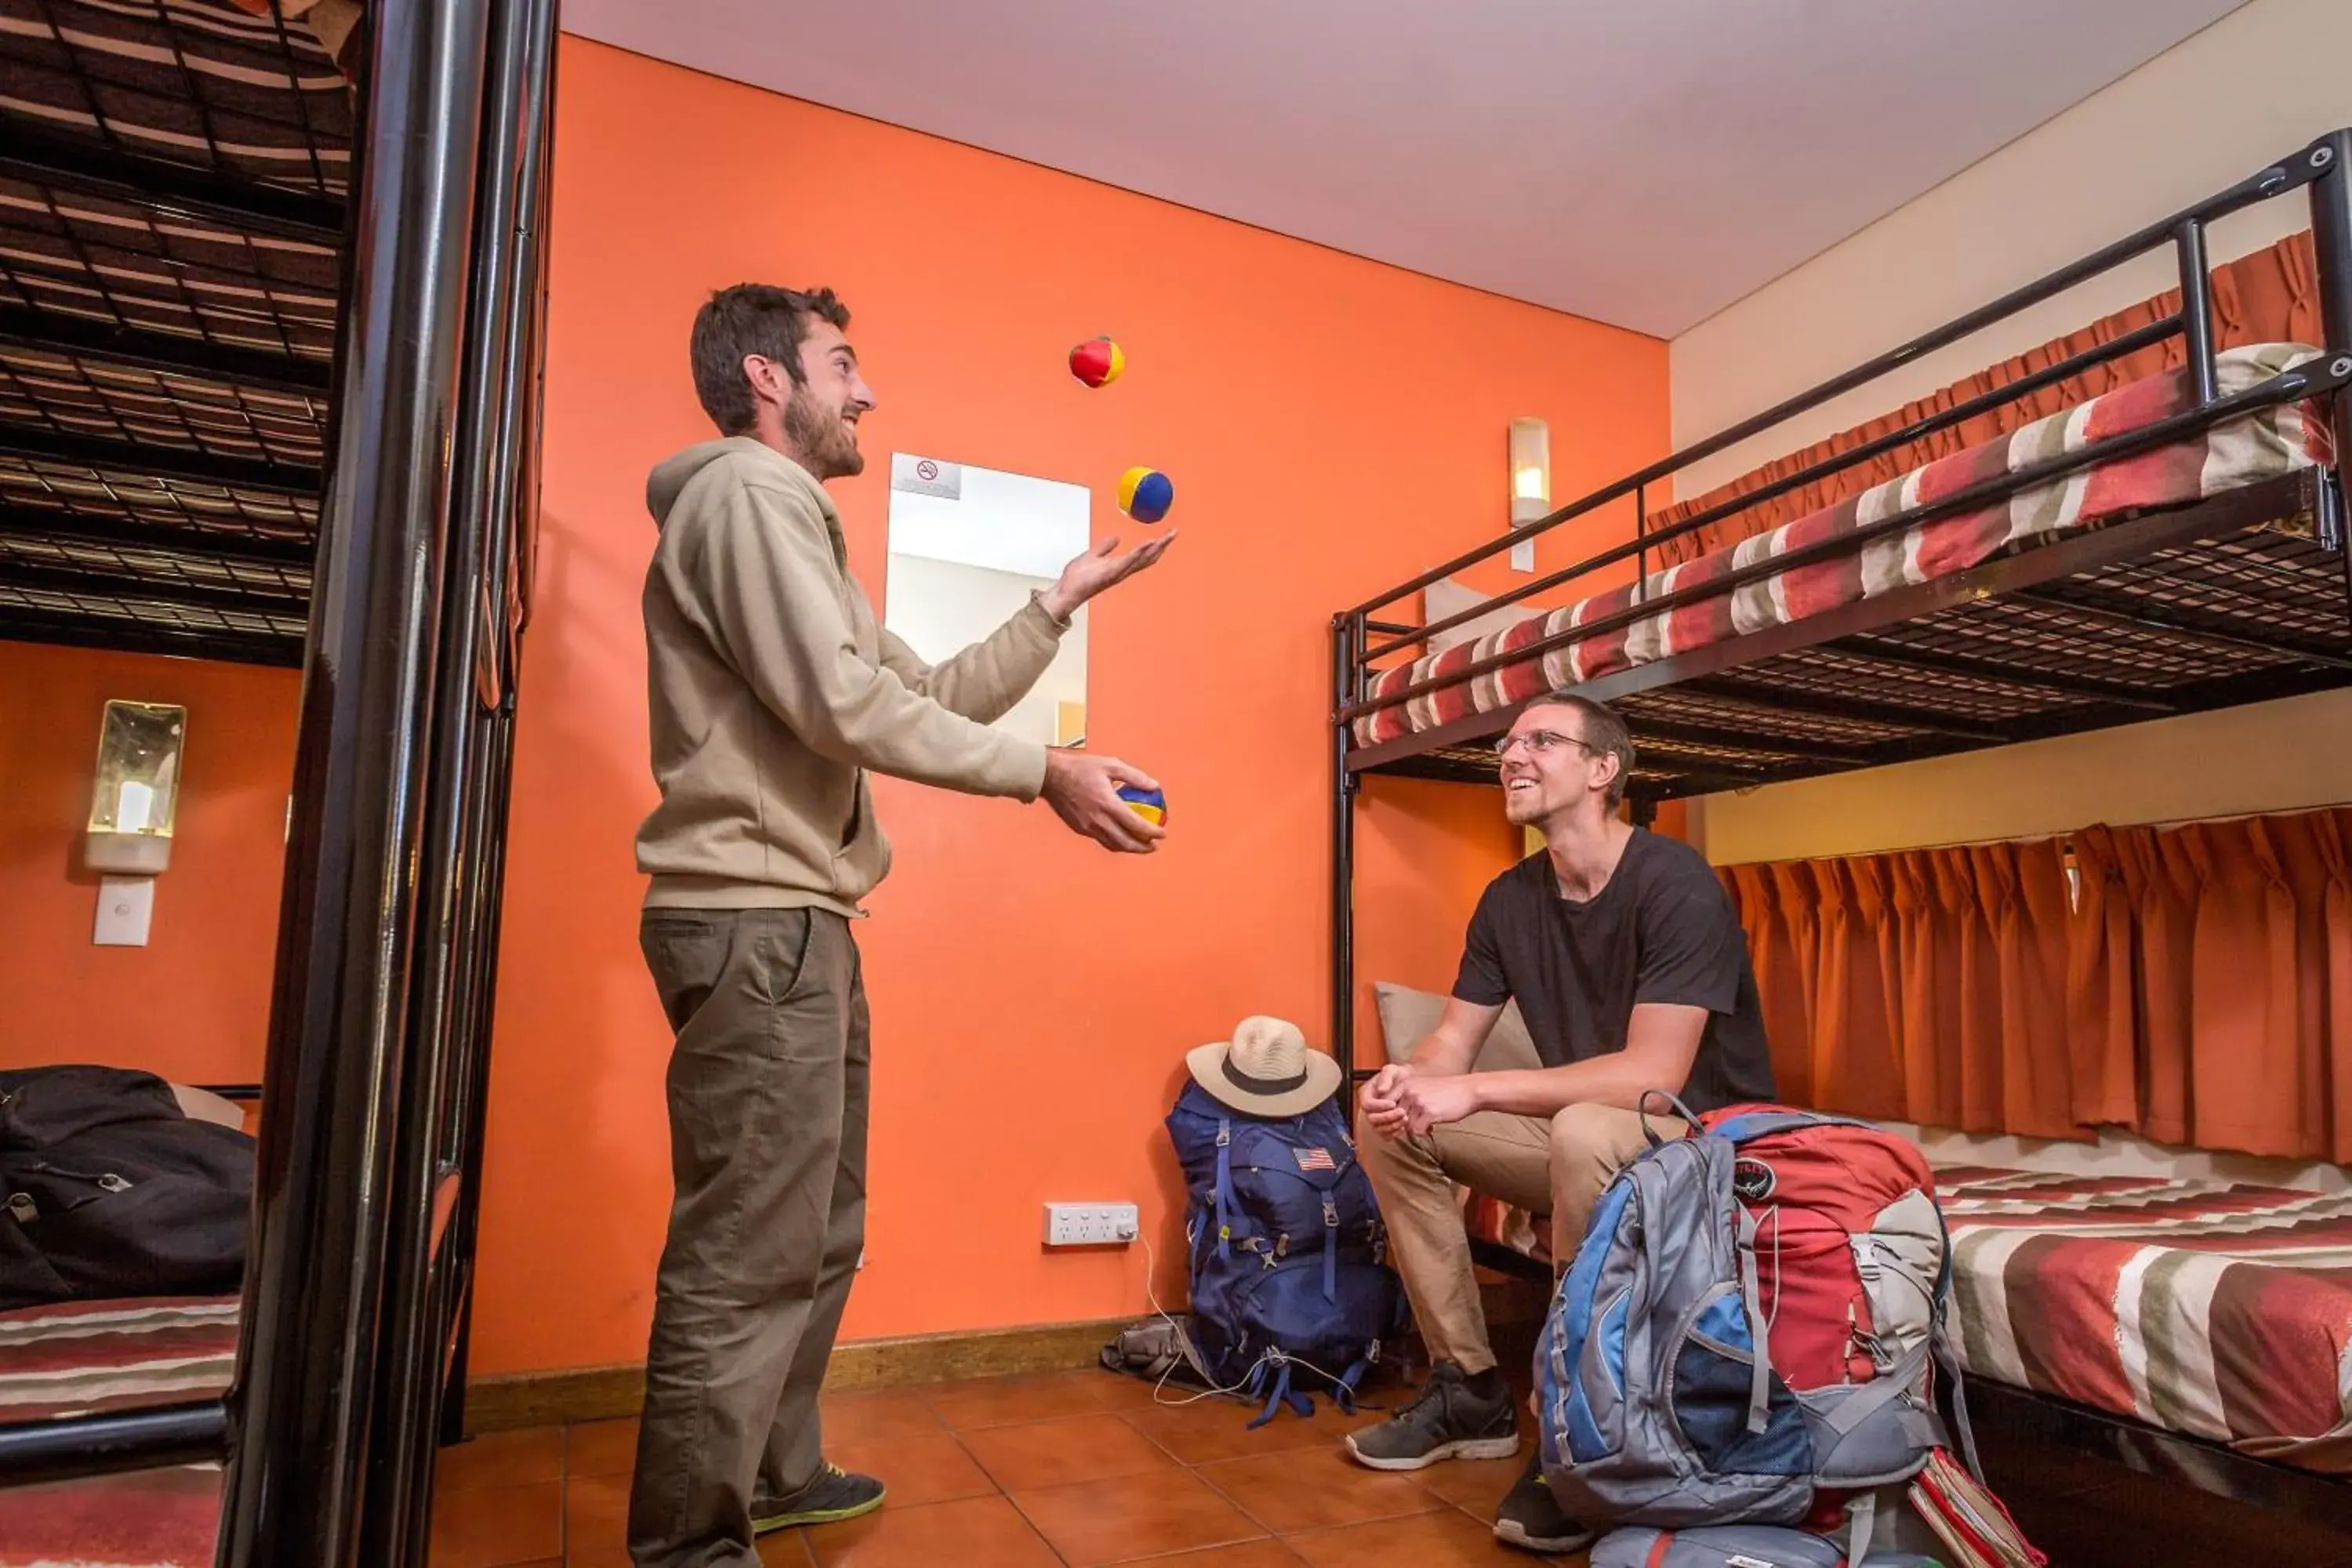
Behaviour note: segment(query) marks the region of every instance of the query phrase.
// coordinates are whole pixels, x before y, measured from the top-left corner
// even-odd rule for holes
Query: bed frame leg
[[[1330,1006],[1332,1054],[1346,1068],[1343,1110],[1352,1129],[1355,1112],[1357,1066],[1354,1024],[1353,904],[1353,799],[1359,784],[1346,764],[1350,739],[1349,723],[1339,716],[1356,697],[1358,658],[1362,629],[1360,616],[1341,615],[1332,624],[1334,701],[1331,739],[1331,864]]]
[[[2320,172],[2309,188],[2316,268],[2326,345],[2335,353],[2352,352],[2352,130],[2339,130],[2314,142],[2305,154]],[[2317,521],[2322,543],[2336,551],[2346,565],[2347,618],[2352,622],[2352,552],[2347,552],[2341,474],[2352,458],[2352,391],[2339,391],[2330,401],[2336,468],[2323,478]]]

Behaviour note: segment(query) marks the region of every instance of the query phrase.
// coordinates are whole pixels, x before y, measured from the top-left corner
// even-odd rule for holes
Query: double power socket
[[[1105,1203],[1087,1204],[1049,1202],[1045,1205],[1044,1241],[1047,1247],[1122,1246],[1134,1242],[1139,1234],[1139,1207],[1132,1203]]]

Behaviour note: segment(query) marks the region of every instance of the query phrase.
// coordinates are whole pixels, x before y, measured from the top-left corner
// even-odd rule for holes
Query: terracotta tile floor
[[[1310,1420],[1286,1414],[1252,1433],[1248,1408],[1221,1401],[1158,1405],[1149,1384],[1097,1372],[1077,1372],[826,1398],[824,1407],[828,1453],[839,1463],[883,1476],[891,1489],[886,1508],[865,1520],[764,1539],[761,1556],[770,1568],[1063,1568],[1147,1562],[1171,1568],[1297,1568],[1303,1563],[1511,1566],[1543,1561],[1496,1544],[1489,1531],[1492,1506],[1517,1476],[1517,1462],[1439,1466],[1415,1476],[1376,1473],[1347,1461],[1339,1440],[1371,1413],[1346,1418],[1321,1401]],[[437,1475],[432,1568],[627,1568],[624,1523],[635,1423],[626,1421],[489,1435],[441,1453]]]
[[[1180,1568],[1446,1568],[1539,1562],[1494,1542],[1487,1521],[1524,1461],[1444,1464],[1413,1475],[1377,1474],[1348,1462],[1338,1444],[1353,1421],[1321,1405],[1311,1420],[1286,1415],[1251,1433],[1246,1409],[1222,1402],[1158,1406],[1145,1384],[1088,1371],[826,1399],[827,1449],[838,1462],[883,1475],[891,1489],[885,1510],[861,1521],[768,1538],[761,1550],[770,1568],[1079,1568],[1139,1562]],[[2243,1568],[2250,1563],[2352,1568],[2352,1540],[2056,1449],[1988,1450],[1989,1477],[2054,1568]],[[614,1422],[487,1436],[440,1455],[432,1568],[627,1568],[624,1529],[635,1424]]]

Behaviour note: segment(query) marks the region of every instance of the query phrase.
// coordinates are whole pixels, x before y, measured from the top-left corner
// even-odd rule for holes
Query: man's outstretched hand
[[[1057,620],[1065,621],[1079,606],[1105,590],[1157,563],[1178,535],[1172,531],[1122,551],[1116,536],[1108,536],[1066,565],[1058,580],[1040,595],[1040,604]]]
[[[1142,819],[1116,792],[1121,784],[1154,791],[1160,787],[1150,776],[1117,759],[1068,750],[1049,750],[1042,795],[1068,827],[1116,852],[1150,853],[1165,835],[1165,828]]]

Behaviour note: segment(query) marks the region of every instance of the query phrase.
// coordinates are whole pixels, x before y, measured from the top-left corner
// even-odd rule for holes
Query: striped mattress
[[[237,1342],[237,1300],[223,1299],[92,1301],[0,1312],[0,1422],[126,1410],[215,1397],[228,1386]],[[140,1471],[56,1485],[0,1489],[0,1568],[211,1568],[222,1474],[215,1464]]]
[[[1954,1241],[1955,1311],[1962,1363],[1969,1373],[2316,1471],[2352,1475],[2352,1194],[2326,1194],[2210,1181],[2021,1173],[1979,1167],[1948,1167],[1937,1172],[1941,1198]]]
[[[2188,441],[2093,467],[2021,492],[2000,505],[1940,517],[1878,536],[1858,551],[1803,563],[1498,667],[1359,718],[1352,732],[1359,746],[1388,742],[1636,666],[1753,633],[1974,567],[1994,557],[2136,511],[2192,503],[2328,460],[2327,426],[2302,404],[2288,403],[2228,422]],[[2022,426],[1990,443],[1954,454],[1790,523],[1647,576],[1644,598],[1703,587],[1706,583],[2020,469],[2158,423],[2195,405],[2184,371],[2130,384]],[[1534,613],[1500,631],[1376,673],[1368,690],[1376,699],[1629,611],[1636,602],[1631,583],[1558,609]],[[2217,384],[2223,395],[2244,392],[2316,355],[2316,350],[2288,342],[2235,348],[2217,356]]]

